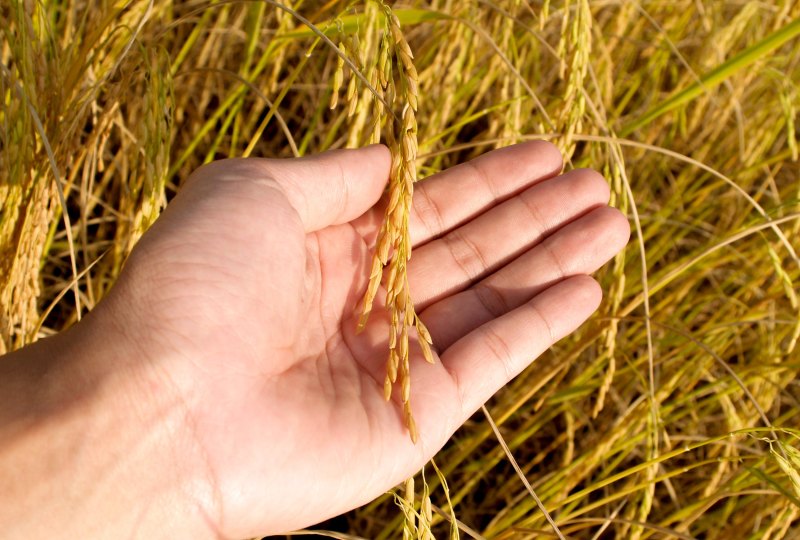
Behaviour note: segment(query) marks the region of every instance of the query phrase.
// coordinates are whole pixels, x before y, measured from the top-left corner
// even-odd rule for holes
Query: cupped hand
[[[575,170],[562,175],[559,151],[547,142],[531,142],[496,150],[416,184],[410,223],[414,252],[408,269],[411,294],[417,310],[432,335],[438,361],[427,364],[416,346],[411,346],[411,400],[421,440],[411,443],[398,403],[383,400],[383,384],[388,334],[387,313],[377,303],[364,333],[355,332],[377,232],[384,214],[380,200],[389,175],[390,157],[385,146],[333,151],[313,157],[289,160],[243,159],[214,162],[197,170],[132,253],[116,287],[92,315],[93,320],[111,319],[139,360],[151,392],[168,392],[179,400],[185,412],[174,438],[195,457],[211,491],[203,510],[209,528],[222,537],[241,537],[277,533],[303,527],[364,504],[419,470],[474,411],[549,346],[579,326],[598,307],[602,291],[589,275],[625,245],[630,232],[624,215],[608,206],[608,183],[592,170]]]

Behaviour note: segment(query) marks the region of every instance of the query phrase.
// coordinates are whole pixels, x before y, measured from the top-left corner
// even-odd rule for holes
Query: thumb
[[[265,168],[265,172],[276,182],[299,215],[308,233],[332,225],[346,223],[361,215],[374,205],[380,197],[390,175],[391,157],[388,149],[385,145],[375,144],[364,148],[334,150],[312,156],[300,158],[259,160]]]

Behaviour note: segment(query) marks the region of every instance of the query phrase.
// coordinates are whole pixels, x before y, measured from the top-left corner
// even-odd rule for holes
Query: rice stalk
[[[409,235],[409,218],[414,183],[417,179],[416,159],[418,150],[416,112],[418,108],[418,76],[413,61],[413,55],[400,27],[400,22],[387,5],[382,4],[386,25],[380,44],[377,65],[378,79],[390,105],[398,98],[403,105],[397,128],[395,115],[387,115],[387,142],[393,153],[386,217],[378,235],[371,271],[358,328],[363,329],[367,321],[385,270],[387,269],[385,305],[390,315],[389,349],[383,395],[388,402],[391,398],[394,384],[400,384],[404,418],[412,441],[417,442],[418,434],[410,399],[410,328],[416,331],[420,348],[426,361],[434,363],[431,336],[415,312],[409,288],[406,266],[411,257],[411,243]],[[392,71],[394,61],[399,75],[399,88],[397,88]],[[396,129],[400,134],[397,140],[394,134]]]

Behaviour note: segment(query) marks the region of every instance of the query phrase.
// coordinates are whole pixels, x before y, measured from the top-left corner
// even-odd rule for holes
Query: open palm
[[[498,150],[418,183],[410,225],[414,252],[409,268],[410,289],[418,312],[432,334],[439,361],[430,366],[412,344],[412,402],[421,440],[415,445],[408,436],[398,404],[383,401],[383,383],[388,337],[388,314],[377,305],[364,332],[356,335],[359,303],[366,286],[372,248],[383,214],[379,200],[388,176],[390,160],[386,147],[342,150],[296,160],[230,160],[199,168],[133,252],[117,285],[101,309],[110,309],[154,374],[168,381],[186,407],[186,424],[178,429],[195,446],[213,490],[212,504],[205,510],[209,526],[222,536],[234,537],[281,532],[305,526],[365,503],[417,471],[482,403],[558,339],[575,329],[596,309],[602,293],[587,275],[611,258],[628,240],[627,220],[608,205],[608,184],[595,172],[580,169],[560,176],[561,158],[552,144],[532,142]]]

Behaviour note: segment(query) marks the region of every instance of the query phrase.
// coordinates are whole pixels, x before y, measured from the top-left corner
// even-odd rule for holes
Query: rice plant
[[[490,149],[530,139],[550,139],[563,151],[568,168],[593,167],[609,178],[613,203],[630,217],[634,232],[630,245],[597,275],[607,294],[600,312],[574,335],[560,342],[490,401],[413,481],[322,528],[335,537],[482,538],[791,538],[800,534],[800,386],[800,301],[800,173],[797,114],[800,103],[800,3],[792,0],[758,1],[433,0],[429,2],[221,0],[151,1],[3,0],[0,14],[0,354],[67,328],[92,309],[114,283],[127,255],[194,168],[217,158],[239,156],[289,157],[380,141],[390,145],[394,158],[388,208],[361,311],[367,317],[382,276],[390,280],[388,304],[393,317],[385,392],[405,395],[407,421],[413,437],[413,404],[408,402],[408,331],[424,333],[404,274],[408,258],[407,215],[415,182]]]

